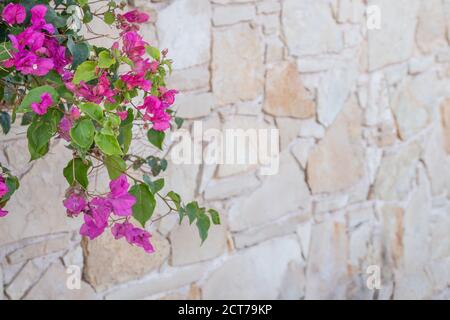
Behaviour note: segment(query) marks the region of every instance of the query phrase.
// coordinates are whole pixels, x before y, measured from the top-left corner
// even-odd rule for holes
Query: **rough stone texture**
[[[213,91],[217,98],[219,105],[224,105],[242,100],[249,100],[254,99],[262,93],[264,77],[263,54],[264,48],[262,44],[260,30],[247,23],[242,23],[230,27],[226,29],[217,29],[214,33],[213,39],[212,80]]]
[[[85,259],[84,278],[99,291],[111,285],[131,280],[136,279],[159,268],[169,255],[170,249],[168,241],[157,234],[153,234],[152,240],[156,253],[151,255],[147,254],[141,249],[136,247],[132,247],[123,239],[116,241],[110,233],[106,233],[94,241],[83,240],[83,244]]]
[[[354,184],[360,179],[364,173],[364,156],[362,144],[361,129],[361,116],[357,105],[355,99],[350,99],[346,108],[326,134],[325,138],[311,151],[308,161],[307,174],[308,183],[314,193],[318,193],[333,192],[348,188]]]
[[[279,64],[268,70],[266,77],[267,77],[266,86],[266,97],[264,107],[264,111],[272,115],[279,116],[303,118],[309,118],[314,116],[315,112],[315,104],[306,90],[302,83],[295,63],[290,63],[288,62]]]
[[[195,123],[201,121],[204,129],[279,129],[280,169],[275,175],[263,176],[256,165],[210,164],[175,165],[169,161],[164,192],[174,189],[186,202],[196,200],[201,206],[217,208],[224,225],[212,229],[208,240],[200,247],[197,226],[178,225],[178,215],[171,215],[149,226],[158,253],[148,255],[122,241],[113,240],[108,232],[101,238],[91,242],[78,235],[80,219],[67,219],[61,203],[67,184],[61,173],[71,156],[62,141],[55,143],[46,159],[30,163],[25,137],[26,128],[15,126],[7,136],[0,134],[0,161],[20,177],[22,186],[7,207],[11,214],[0,220],[0,299],[239,299],[450,299],[450,35],[450,0],[135,0],[133,4],[151,14],[151,22],[142,25],[143,36],[153,45],[168,48],[175,65],[168,86],[182,91],[174,109],[187,120],[183,126],[196,138]],[[68,276],[64,267],[79,266],[84,274],[81,290],[68,290],[65,284]],[[378,291],[367,288],[369,266],[380,266],[382,288]],[[381,29],[371,29],[367,23],[372,17],[370,9],[381,9]],[[145,137],[132,145],[133,152],[149,154],[150,145]],[[94,31],[112,34],[111,29],[96,18]],[[98,175],[98,189],[102,191],[108,182],[104,172]],[[164,204],[159,199],[154,217],[167,213]],[[95,45],[110,46],[113,40],[95,39]]]
[[[298,243],[294,237],[287,237],[261,244],[250,249],[245,250],[228,260],[206,280],[203,290],[203,297],[206,299],[276,299],[282,290],[281,285],[286,268],[286,265],[292,261],[297,262],[301,262],[300,248]],[[272,263],[266,263],[269,259]],[[259,269],[259,273],[254,271]]]

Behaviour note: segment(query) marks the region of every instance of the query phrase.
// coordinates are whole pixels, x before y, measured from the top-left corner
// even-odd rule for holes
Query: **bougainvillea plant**
[[[146,225],[173,213],[178,214],[180,223],[185,217],[197,225],[202,243],[207,237],[211,224],[221,224],[219,215],[216,210],[201,208],[196,201],[185,204],[176,192],[162,193],[164,179],[158,177],[167,167],[167,160],[152,155],[147,157],[130,154],[135,126],[145,130],[149,141],[155,148],[162,149],[166,131],[182,127],[183,120],[177,117],[172,109],[177,91],[166,87],[165,78],[170,74],[172,61],[167,58],[168,50],[161,51],[145,41],[139,32],[140,24],[147,22],[150,16],[137,10],[125,11],[126,3],[106,0],[66,0],[44,1],[25,0],[21,1],[0,1],[1,18],[0,32],[0,123],[5,135],[10,131],[11,124],[20,121],[22,126],[27,126],[28,147],[31,160],[38,160],[48,153],[52,139],[64,139],[73,157],[62,172],[69,185],[63,204],[69,217],[84,219],[79,233],[92,240],[109,230],[116,239],[124,238],[131,244],[142,248],[149,253],[155,252]],[[19,186],[19,180],[0,163],[0,218],[8,214],[4,207]],[[89,24],[99,18],[112,28],[116,28],[119,34],[111,48],[90,45],[90,40],[111,36],[96,33]],[[101,169],[106,170],[110,179],[109,192],[101,194],[90,187],[90,172]],[[152,218],[158,199],[168,208],[167,214]],[[136,172],[148,172],[136,177]]]

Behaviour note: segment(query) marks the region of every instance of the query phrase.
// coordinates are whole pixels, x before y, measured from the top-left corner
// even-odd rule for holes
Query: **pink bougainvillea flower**
[[[61,120],[58,126],[58,129],[59,137],[69,142],[71,141],[70,135],[70,131],[72,128],[74,124],[73,120],[67,116],[65,115]]]
[[[70,216],[77,216],[86,208],[87,204],[85,198],[80,195],[78,195],[74,193],[68,198],[63,202],[64,206],[67,210],[67,214]]]
[[[52,59],[54,64],[54,68],[59,74],[63,74],[65,71],[65,67],[72,62],[70,58],[66,55],[67,50],[64,46],[60,46],[58,40],[51,38],[46,38],[44,45],[45,50],[41,50],[41,52]]]
[[[52,96],[48,93],[46,92],[41,95],[41,102],[38,103],[34,102],[31,105],[32,110],[37,114],[39,115],[43,115],[47,113],[49,107],[53,105],[54,102]]]
[[[0,217],[6,217],[4,216],[8,215],[8,211],[4,210],[1,208],[0,209]]]
[[[10,38],[13,48],[19,51],[23,51],[26,47],[33,52],[36,52],[42,48],[44,44],[45,39],[45,35],[42,33],[37,31],[32,28],[27,28],[21,33],[17,35],[11,35],[7,36]]]
[[[112,210],[116,215],[121,216],[130,216],[132,213],[132,208],[136,202],[136,198],[128,193],[129,185],[128,180],[127,182],[127,177],[123,174],[118,178],[110,182],[110,189],[111,191],[108,197],[109,202]]]
[[[47,7],[44,5],[36,5],[30,10],[31,14],[31,22],[34,28],[37,29],[41,29],[46,31],[51,34],[53,34],[55,30],[53,25],[51,24],[47,24],[45,18],[45,16],[47,12]]]
[[[84,216],[84,223],[80,230],[80,234],[88,237],[92,240],[96,238],[102,234],[108,225],[108,220],[111,213],[110,205],[108,200],[98,197],[92,200],[88,205],[89,210]]]
[[[135,74],[132,72],[130,72],[120,77],[122,81],[126,84],[128,90],[131,90],[135,88],[140,88],[145,91],[150,91],[152,85],[151,81],[145,79],[145,74],[143,73],[139,73]]]
[[[164,105],[165,109],[166,108],[174,104],[175,100],[175,95],[179,93],[177,90],[168,90],[164,88],[160,88],[161,96],[161,100]]]
[[[76,106],[72,106],[70,110],[70,115],[73,120],[78,120],[80,118],[81,114],[79,108]]]
[[[24,7],[23,6],[19,4],[10,3],[3,9],[2,16],[3,20],[10,25],[19,24],[23,23],[26,17],[26,11]]]
[[[83,80],[78,87],[78,88],[74,86],[67,83],[65,84],[70,86],[69,90],[74,91],[81,97],[82,97],[88,101],[99,104],[105,99],[110,103],[114,103],[115,101],[114,97],[115,93],[113,89],[111,89],[111,84],[105,72],[99,77],[97,85],[94,86],[86,84]]]
[[[5,179],[2,177],[0,177],[0,198],[1,198],[6,194],[7,194],[9,190],[5,182]]]
[[[13,54],[13,58],[5,61],[4,66],[8,68],[15,66],[17,70],[26,75],[30,74],[38,76],[42,76],[47,75],[49,71],[53,69],[54,65],[53,61],[48,58],[42,58],[31,52],[23,50],[25,51],[20,51]]]
[[[143,248],[147,253],[153,253],[155,250],[150,241],[151,234],[145,230],[136,227],[132,224],[128,222],[121,223],[123,224],[116,223],[111,229],[113,236],[117,239],[125,238],[130,244]]]
[[[121,15],[130,23],[143,23],[148,22],[149,18],[149,15],[138,10],[133,10]]]
[[[147,44],[138,33],[134,31],[130,31],[125,33],[122,38],[123,40],[123,50],[126,55],[134,62],[142,59],[142,57],[146,52],[146,46]]]
[[[117,114],[121,120],[121,121],[125,121],[128,117],[128,112],[126,111],[117,111]]]
[[[144,104],[137,108],[141,110],[145,110],[145,113],[143,117],[144,121],[149,121],[153,123],[153,129],[157,131],[164,131],[170,128],[170,124],[171,116],[164,110],[168,103],[163,103],[160,99],[154,96],[149,96],[144,99]]]

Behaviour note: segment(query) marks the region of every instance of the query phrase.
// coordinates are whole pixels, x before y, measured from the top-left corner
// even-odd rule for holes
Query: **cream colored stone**
[[[417,15],[419,11],[420,0],[400,0],[396,1],[386,0],[369,0],[368,5],[378,9],[381,16],[381,29],[368,30],[369,66],[371,70],[375,70],[388,65],[406,60],[412,55],[414,44],[415,33],[417,21]],[[376,19],[375,13],[372,19]]]
[[[160,47],[170,49],[170,58],[174,60],[174,69],[183,69],[202,64],[208,62],[210,58],[211,36],[211,25],[210,21],[211,11],[211,6],[209,0],[199,0],[195,1],[185,0],[181,0],[170,3],[170,5],[158,13],[157,27]]]
[[[189,225],[187,217],[184,222],[179,226],[173,229],[170,235],[170,240],[172,252],[171,257],[171,265],[176,266],[180,266],[194,263],[212,259],[223,254],[226,250],[227,236],[225,222],[223,220],[220,226],[212,225],[209,231],[207,240],[202,245],[196,225]]]
[[[196,93],[180,94],[177,98],[177,116],[186,119],[194,119],[203,117],[209,115],[211,111],[215,106],[215,102],[214,95],[209,92],[205,93]]]
[[[229,221],[231,230],[238,231],[264,224],[276,219],[287,213],[297,211],[302,208],[305,209],[310,206],[310,194],[304,179],[304,175],[299,166],[291,154],[285,151],[281,155],[279,172],[275,175],[268,176],[261,187],[251,194],[240,199],[236,202],[230,210]],[[285,191],[290,189],[290,193]]]
[[[308,118],[315,116],[315,103],[309,92],[304,87],[299,74],[295,63],[289,62],[278,64],[267,71],[266,90],[266,99],[263,107],[264,111],[272,115],[285,117]]]
[[[70,237],[71,235],[67,234],[60,237],[53,238],[45,241],[35,243],[19,249],[11,253],[7,257],[9,264],[16,264],[30,259],[66,249],[69,243]]]
[[[276,299],[280,293],[280,289],[288,264],[292,261],[301,262],[300,248],[295,237],[290,236],[267,242],[243,251],[233,256],[212,273],[205,283],[202,288],[204,299],[218,299],[222,300],[233,299]]]
[[[441,114],[443,130],[443,136],[445,149],[448,154],[450,154],[450,99],[447,99],[441,106]]]
[[[83,240],[83,247],[85,259],[84,278],[97,290],[102,290],[116,284],[131,280],[137,279],[158,269],[168,257],[170,252],[169,244],[167,240],[154,232],[151,241],[155,249],[155,253],[151,254],[146,253],[142,248],[132,246],[123,239],[115,240],[110,232],[105,232],[102,236],[92,241]]]
[[[224,6],[215,6],[213,12],[213,18],[212,20],[215,26],[231,25],[239,22],[248,21],[255,19],[256,15],[255,5],[251,4],[236,5]]]
[[[411,185],[417,162],[422,151],[420,145],[413,143],[402,147],[396,152],[383,157],[373,189],[371,197],[374,199],[389,200],[403,200],[406,196]]]
[[[286,0],[282,2],[282,22],[286,38],[290,53],[297,56],[318,54],[323,53],[337,52],[341,50],[343,46],[343,40],[342,35],[332,15],[331,9],[327,1],[319,0],[306,0],[302,1],[292,0]]]
[[[32,261],[28,261],[20,271],[18,275],[14,278],[12,283],[7,286],[5,291],[9,298],[13,300],[17,300],[22,298],[30,287],[36,283],[39,279],[43,271],[38,267]]]
[[[210,89],[210,75],[209,66],[206,64],[197,66],[191,68],[179,70],[174,70],[168,81],[168,87],[175,88],[181,92],[196,90],[201,89]],[[183,107],[177,101],[176,105],[177,105],[181,108]]]
[[[212,86],[220,106],[243,100],[251,100],[261,95],[263,91],[264,71],[263,65],[264,53],[264,47],[259,28],[252,28],[248,23],[243,23],[222,29],[215,30],[213,37]]]
[[[28,292],[24,298],[26,300],[87,300],[98,299],[98,298],[93,289],[85,282],[81,280],[80,289],[71,289],[67,286],[69,279],[65,269],[60,262],[56,262],[50,266],[36,285]]]
[[[328,131],[325,137],[310,153],[308,161],[307,172],[308,183],[313,193],[322,193],[339,191],[350,187],[362,178],[364,174],[364,155],[361,137],[361,113],[354,99],[350,99],[345,109]]]
[[[313,226],[306,276],[306,299],[339,299],[345,297],[347,272],[348,246],[348,239],[346,233],[346,227],[344,223],[339,221],[328,220]]]
[[[246,192],[253,190],[258,187],[262,183],[256,178],[255,174],[251,173],[251,174],[236,176],[215,180],[210,181],[205,188],[204,196],[206,200],[214,200],[225,199],[233,197],[238,196]]]
[[[428,0],[426,1],[422,1],[418,17],[417,33],[416,35],[417,43],[421,51],[425,53],[429,53],[446,47],[446,19],[442,0]]]
[[[301,165],[303,169],[306,169],[308,157],[310,152],[314,146],[315,144],[315,140],[311,138],[302,138],[297,140],[291,149],[292,154],[294,155]]]

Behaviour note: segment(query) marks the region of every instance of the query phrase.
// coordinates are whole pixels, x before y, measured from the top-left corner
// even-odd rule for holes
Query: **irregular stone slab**
[[[198,280],[204,276],[206,271],[206,264],[199,264],[183,268],[172,269],[171,271],[161,274],[157,274],[152,278],[140,283],[112,291],[105,296],[105,300],[128,300],[145,298],[158,293],[165,292],[188,285]]]
[[[61,237],[58,237],[29,245],[23,248],[21,248],[11,253],[7,257],[9,264],[14,264],[18,263],[41,256],[66,249],[69,243],[70,239],[70,234],[66,234]]]
[[[291,62],[284,62],[275,65],[267,70],[266,81],[266,95],[265,102],[263,107],[264,111],[271,115],[284,117],[307,118],[313,117],[315,114],[315,103],[311,94],[307,91],[302,82],[295,63]]]
[[[414,176],[416,166],[422,151],[421,147],[416,143],[412,143],[402,147],[394,153],[386,155],[383,158],[372,191],[371,198],[389,201],[398,200],[403,200],[409,191],[411,182]]]
[[[210,89],[210,73],[208,63],[203,65],[197,66],[191,68],[179,70],[174,70],[172,74],[168,80],[168,87],[175,88],[181,92],[190,91],[200,89]],[[176,105],[181,109],[183,107],[177,101]]]
[[[336,52],[340,51],[343,47],[343,41],[342,34],[337,24],[332,15],[331,8],[327,1],[319,0],[286,0],[282,2],[282,23],[288,46],[290,53],[297,56]]]
[[[312,235],[309,254],[306,277],[306,299],[344,299],[346,295],[346,286],[348,274],[347,268],[348,250],[348,238],[346,234],[346,227],[345,223],[338,221],[328,220],[312,226]]]
[[[443,1],[439,0],[428,0],[426,1],[422,1],[419,12],[417,30],[416,38],[418,46],[422,52],[429,53],[446,47],[446,29],[447,29],[445,12],[444,10]]]
[[[239,200],[235,204],[230,210],[229,221],[231,230],[238,231],[264,224],[276,219],[287,213],[297,211],[302,208],[305,209],[310,207],[310,193],[306,184],[303,172],[294,158],[289,152],[283,152],[280,157],[280,168],[278,174],[267,177],[262,186],[251,194]],[[275,204],[273,199],[277,199]]]
[[[220,226],[212,225],[207,239],[202,245],[197,229],[195,225],[190,225],[186,217],[181,226],[177,226],[170,234],[170,240],[172,252],[171,257],[171,265],[176,266],[180,266],[212,259],[224,253],[227,247],[227,232],[224,220]]]
[[[399,87],[394,96],[391,105],[399,129],[399,133],[402,140],[406,140],[414,135],[427,126],[430,121],[430,117],[426,105],[420,102],[413,88],[410,83],[406,82]]]
[[[103,290],[113,285],[127,281],[136,279],[158,269],[167,259],[170,253],[170,247],[168,241],[157,233],[153,234],[151,241],[155,249],[155,253],[151,254],[146,253],[143,249],[130,245],[124,239],[116,240],[108,230],[102,236],[92,241],[83,238],[82,244],[85,258],[84,273],[84,278],[97,290]]]
[[[8,286],[5,291],[8,296],[13,300],[17,300],[22,298],[29,288],[38,281],[43,271],[38,267],[31,261],[28,261],[24,266],[19,273],[14,279]]]
[[[264,47],[260,30],[257,28],[252,28],[248,23],[242,23],[223,29],[216,29],[213,35],[212,87],[217,99],[218,105],[224,105],[236,102],[240,100],[251,100],[256,98],[263,93],[264,75],[264,67],[263,63],[264,55]]]
[[[0,226],[0,246],[6,244],[18,241],[25,238],[29,238],[49,234],[70,231],[79,228],[82,220],[67,218],[65,209],[62,204],[68,184],[62,173],[71,158],[71,152],[65,148],[63,141],[58,141],[51,148],[50,152],[44,158],[34,162],[32,168],[25,173],[20,180],[20,187],[5,208],[11,213],[2,219]],[[7,142],[8,154],[11,163],[21,167],[26,166],[29,160],[29,154],[26,140],[17,140],[12,142]],[[8,166],[9,162],[4,164]]]
[[[210,20],[211,14],[211,6],[209,0],[199,0],[195,1],[185,0],[179,0],[173,2],[166,8],[158,12],[158,19],[156,25],[158,30],[159,44],[160,48],[169,48],[170,52],[170,58],[174,60],[174,69],[183,69],[208,62],[210,58],[211,32],[211,24]]]
[[[248,191],[254,190],[256,188],[262,183],[257,179],[255,174],[251,174],[243,175],[226,178],[215,180],[210,181],[205,188],[204,196],[206,200],[215,200],[226,199],[231,197],[238,196]]]
[[[85,282],[81,280],[80,289],[70,289],[67,285],[69,276],[65,269],[60,262],[55,262],[47,270],[39,281],[27,294],[24,298],[26,300],[87,300],[98,299],[93,289]]]
[[[447,153],[450,154],[450,99],[447,99],[442,103],[441,108],[441,112],[443,131],[444,145]]]
[[[230,258],[208,278],[202,288],[204,299],[222,300],[233,299],[276,299],[280,293],[280,288],[286,271],[290,262],[293,261],[299,263],[302,261],[300,247],[294,236],[290,236],[266,242],[259,245],[240,252]]]
[[[327,132],[325,137],[309,154],[307,169],[307,175],[308,183],[313,193],[327,193],[339,191],[350,187],[360,180],[364,174],[364,150],[362,145],[361,126],[361,112],[354,98],[351,98],[347,105],[336,121]]]
[[[414,47],[415,33],[417,21],[417,15],[419,11],[420,0],[400,0],[396,1],[386,0],[369,0],[367,5],[379,8],[381,16],[381,29],[368,30],[369,67],[370,71],[376,70],[385,66],[406,60],[411,57]]]

